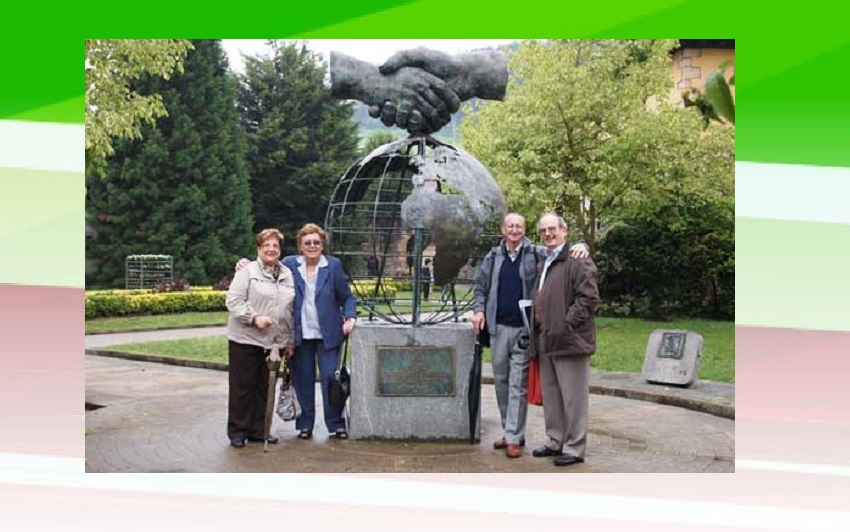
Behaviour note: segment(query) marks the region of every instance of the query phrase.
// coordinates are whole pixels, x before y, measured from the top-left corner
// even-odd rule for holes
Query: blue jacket
[[[318,275],[316,287],[316,306],[319,317],[324,347],[330,349],[340,346],[343,340],[342,327],[344,318],[356,318],[356,300],[349,288],[346,275],[339,259],[331,256],[325,255],[328,265],[318,269]],[[306,289],[305,280],[301,275],[298,269],[298,256],[287,256],[281,262],[292,271],[295,282],[295,300],[294,304],[295,332],[295,345],[300,346],[302,342],[302,332],[301,317]]]

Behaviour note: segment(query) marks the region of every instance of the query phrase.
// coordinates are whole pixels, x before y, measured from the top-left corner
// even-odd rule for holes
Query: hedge
[[[85,303],[85,315],[86,319],[105,317],[146,314],[152,315],[191,312],[220,311],[226,310],[225,301],[227,292],[207,290],[192,290],[183,292],[153,293],[149,291],[129,290],[125,291],[100,291],[96,293],[87,293]]]
[[[85,305],[85,319],[107,317],[137,315],[153,315],[191,312],[226,311],[226,298],[227,292],[214,290],[210,287],[192,287],[189,291],[157,293],[152,289],[112,290],[94,290],[86,292]],[[374,293],[375,281],[355,281],[357,286],[352,286],[352,291],[356,296],[360,294],[367,295]],[[396,294],[396,286],[391,282],[383,281],[381,296],[391,300]]]

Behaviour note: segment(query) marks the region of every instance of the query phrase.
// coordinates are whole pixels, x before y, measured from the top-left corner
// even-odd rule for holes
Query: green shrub
[[[153,293],[149,290],[101,291],[86,294],[86,303],[85,310],[87,319],[101,317],[107,317],[133,315],[150,315],[192,312],[221,311],[226,310],[225,301],[227,292],[206,289],[181,292]]]
[[[388,280],[382,280],[380,288],[376,294],[376,280],[358,280],[351,283],[350,287],[353,294],[359,299],[394,299],[396,295],[398,283]]]
[[[408,292],[413,292],[413,281],[396,281],[395,283],[397,291]]]

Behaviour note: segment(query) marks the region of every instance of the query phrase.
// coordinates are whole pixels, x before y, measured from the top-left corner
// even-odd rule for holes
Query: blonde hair
[[[322,246],[326,246],[326,234],[324,230],[319,226],[315,224],[311,223],[307,223],[298,231],[297,236],[297,241],[299,248],[303,237],[312,234],[318,234],[322,242]]]

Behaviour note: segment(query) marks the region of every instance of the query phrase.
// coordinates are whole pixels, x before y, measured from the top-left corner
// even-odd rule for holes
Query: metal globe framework
[[[339,181],[328,206],[325,223],[331,253],[342,260],[360,307],[367,310],[369,318],[418,326],[454,321],[472,308],[475,264],[498,239],[498,226],[505,211],[505,200],[493,177],[481,163],[463,150],[430,137],[414,135],[379,147],[353,164]]]

